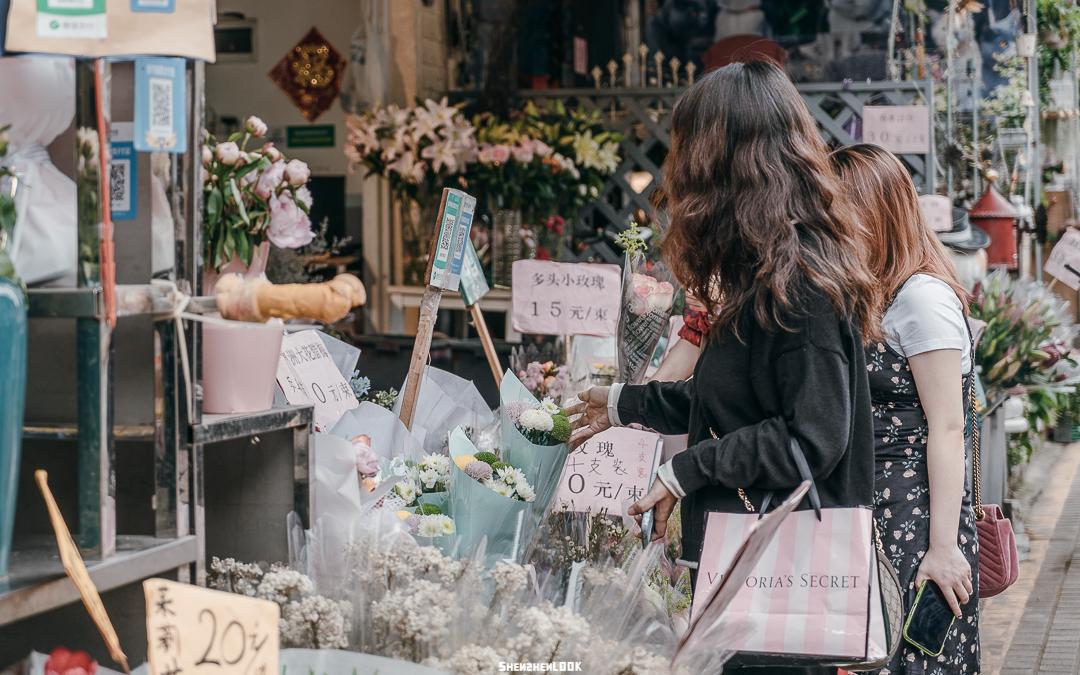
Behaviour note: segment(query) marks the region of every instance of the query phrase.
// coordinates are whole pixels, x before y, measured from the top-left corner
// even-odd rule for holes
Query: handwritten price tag
[[[345,412],[358,407],[359,403],[316,331],[306,330],[295,333],[287,334],[283,337],[277,372],[277,381],[289,403],[295,405],[314,405],[314,424],[317,431],[329,431],[340,419]]]
[[[863,141],[879,145],[897,154],[925,154],[929,152],[930,117],[928,107],[924,105],[908,105],[906,106],[864,106],[863,111]]]
[[[624,510],[624,504],[638,500],[648,491],[650,478],[658,464],[663,443],[660,434],[621,427],[606,430],[584,443],[567,457],[556,498],[557,502],[576,512],[584,512],[621,514]]]
[[[557,335],[614,335],[617,328],[621,295],[621,270],[617,265],[584,263],[563,263],[533,260],[514,261],[512,272],[512,314],[514,330],[523,333]]]
[[[1080,290],[1080,231],[1073,229],[1068,229],[1052,250],[1045,264],[1045,271],[1073,290]]]
[[[146,607],[147,651],[151,675],[179,675],[184,672],[211,675],[277,675],[279,671],[279,606],[271,601],[251,598],[161,579],[150,579],[143,583]]]

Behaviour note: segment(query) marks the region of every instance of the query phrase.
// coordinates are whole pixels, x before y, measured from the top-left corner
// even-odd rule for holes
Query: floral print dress
[[[928,548],[930,531],[930,507],[927,450],[928,424],[920,402],[908,360],[885,342],[869,346],[867,357],[875,430],[875,517],[885,551],[897,571],[904,596],[905,617],[916,596],[915,579],[919,565]],[[963,616],[955,621],[939,658],[927,656],[904,640],[888,666],[878,671],[881,675],[974,675],[980,672],[978,629],[978,562],[975,519],[970,500],[970,490],[965,489],[958,532],[958,545],[972,567],[974,592],[968,603],[962,606]],[[963,378],[965,406],[967,401],[970,373]]]

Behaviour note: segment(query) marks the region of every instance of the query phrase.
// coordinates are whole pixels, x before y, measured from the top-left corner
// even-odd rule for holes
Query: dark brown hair
[[[666,260],[688,292],[699,298],[716,318],[712,331],[730,330],[738,334],[740,316],[749,308],[758,324],[767,329],[786,329],[784,318],[800,311],[806,292],[819,292],[839,314],[855,318],[866,340],[877,325],[877,295],[863,261],[858,228],[840,194],[840,189],[818,130],[798,91],[780,68],[767,62],[734,63],[709,73],[680,97],[671,116],[671,149],[665,161],[661,203],[672,220],[663,243]]]
[[[894,154],[877,145],[857,144],[833,152],[832,159],[853,208],[857,211],[865,235],[869,269],[876,280],[881,306],[887,306],[900,288],[913,274],[922,273],[936,277],[953,288],[967,313],[967,293],[956,277],[955,269],[943,246],[925,222],[919,203],[915,187],[908,171]]]

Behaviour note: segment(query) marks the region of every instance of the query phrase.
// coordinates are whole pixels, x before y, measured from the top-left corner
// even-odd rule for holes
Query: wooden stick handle
[[[425,367],[429,356],[431,341],[439,305],[443,291],[441,289],[429,286],[425,290],[421,303],[419,321],[408,373],[400,414],[401,421],[407,428],[411,428]]]
[[[503,373],[498,358],[496,351],[481,310],[478,304],[473,304],[468,307],[480,340],[497,386],[501,386],[501,381]]]

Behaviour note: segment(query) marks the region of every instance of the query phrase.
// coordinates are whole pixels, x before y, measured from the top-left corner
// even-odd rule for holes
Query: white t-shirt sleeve
[[[919,274],[914,276],[903,286],[886,312],[882,325],[890,346],[906,358],[931,351],[946,349],[960,350],[962,355],[962,372],[966,373],[971,369],[970,344],[966,321],[961,304],[954,291],[948,284],[930,275]]]

